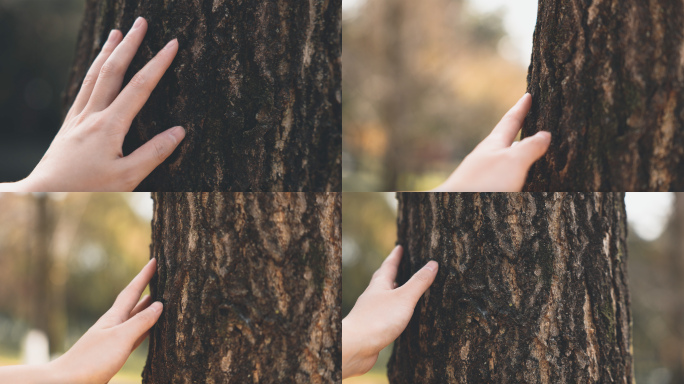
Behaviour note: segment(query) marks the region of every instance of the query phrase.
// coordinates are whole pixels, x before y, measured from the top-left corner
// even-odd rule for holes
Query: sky
[[[537,8],[538,0],[517,0],[513,2],[509,0],[467,0],[468,6],[472,11],[484,14],[501,11],[503,15],[504,28],[509,35],[501,41],[499,47],[499,52],[506,58],[527,67],[529,64],[532,51],[533,34],[536,23]],[[364,4],[366,0],[343,0],[343,17],[352,17],[360,8]]]

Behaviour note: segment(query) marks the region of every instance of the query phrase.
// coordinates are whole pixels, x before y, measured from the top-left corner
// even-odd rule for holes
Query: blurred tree
[[[368,285],[372,275],[395,245],[396,239],[396,213],[389,204],[384,193],[343,193],[342,200],[342,218],[343,248],[342,271],[344,278],[342,284],[342,311],[343,317],[347,314]]]
[[[440,180],[451,172],[458,163],[491,129],[502,115],[524,92],[524,67],[506,61],[497,52],[498,43],[504,34],[500,15],[495,13],[483,17],[470,12],[463,0],[375,0],[365,1],[357,16],[347,18],[343,27],[344,149],[344,188],[349,191],[372,190],[391,191],[424,188],[437,185],[430,177]]]
[[[62,350],[66,331],[54,323],[61,323],[65,309],[62,307],[60,319],[53,317],[58,306],[53,301],[53,294],[51,280],[51,274],[53,263],[50,245],[54,230],[54,213],[47,194],[43,193],[37,195],[34,201],[36,207],[35,212],[34,229],[35,240],[32,244],[31,260],[29,273],[33,278],[30,302],[32,306],[29,317],[29,323],[32,327],[45,333],[48,338],[51,354]]]
[[[341,188],[341,0],[307,2],[287,0],[277,2],[262,0],[252,2],[208,1],[179,0],[160,2],[148,2],[137,0],[88,0],[66,98],[67,108],[73,102],[87,70],[113,27],[127,31],[137,16],[146,17],[149,23],[147,35],[127,74],[126,82],[171,39],[178,38],[180,48],[176,59],[133,124],[124,147],[126,153],[173,125],[183,125],[188,134],[177,151],[139,186],[139,190],[169,191],[212,190],[301,191],[335,191]]]
[[[675,203],[670,223],[664,235],[665,245],[665,253],[667,262],[662,270],[660,278],[666,281],[666,288],[670,291],[666,296],[671,299],[663,312],[669,330],[668,337],[663,342],[661,348],[665,364],[671,372],[671,383],[684,383],[684,283],[683,279],[684,273],[684,196],[678,192],[675,196]]]
[[[135,213],[127,201],[133,194],[16,194],[0,194],[0,353],[18,353],[19,344],[26,331],[40,322],[46,323],[52,352],[61,353],[80,337],[111,305],[117,295],[149,258],[150,220]],[[39,213],[44,203],[46,213]]]
[[[338,193],[167,194],[154,194],[155,203],[152,255],[158,259],[158,273],[150,285],[153,296],[165,304],[161,318],[151,332],[149,356],[143,376],[146,384],[180,382],[249,383],[269,382],[328,383],[341,381],[341,319],[340,315],[341,257],[341,199]]]
[[[651,191],[684,190],[684,118],[681,112],[684,104],[684,67],[681,49],[684,42],[681,26],[684,19],[684,4],[676,1],[656,0],[648,2],[629,0],[617,2],[568,2],[560,0],[542,0],[539,4],[538,22],[535,33],[533,55],[528,80],[528,90],[535,98],[522,135],[529,136],[540,130],[549,130],[554,136],[548,155],[533,166],[526,189],[540,191]]]
[[[419,303],[407,328],[396,342],[388,374],[392,383],[448,383],[473,382],[580,383],[633,382],[629,299],[626,276],[626,222],[623,194],[420,194],[400,193],[399,197],[398,236],[405,249],[397,280],[401,285],[430,259],[439,261],[440,270],[434,283]]]

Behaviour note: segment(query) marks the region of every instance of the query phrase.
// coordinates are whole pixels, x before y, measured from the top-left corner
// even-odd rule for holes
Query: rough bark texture
[[[632,368],[629,301],[626,271],[626,221],[622,194],[421,194],[401,193],[399,197],[398,237],[405,250],[397,281],[401,285],[430,259],[437,260],[440,266],[435,282],[420,301],[407,328],[396,342],[389,366],[390,383],[632,383]]]
[[[540,130],[552,131],[553,139],[547,155],[532,168],[526,189],[532,191],[651,191],[684,190],[684,50],[684,4],[680,1],[596,0],[586,1],[540,0],[532,59],[528,79],[528,89],[535,99],[523,131],[523,136],[530,136]]]
[[[341,191],[341,0],[277,1],[174,0],[145,2],[138,0],[88,0],[65,102],[65,112],[73,101],[88,68],[100,50],[110,30],[117,27],[126,33],[137,16],[144,16],[150,22],[147,35],[126,76],[125,83],[171,39],[178,38],[179,52],[174,62],[133,124],[124,149],[125,154],[164,130],[176,125],[185,126],[187,135],[175,153],[139,186],[139,190],[174,191]]]
[[[150,285],[153,297],[165,304],[161,318],[151,333],[149,357],[143,375],[145,384],[194,383],[330,383],[341,380],[341,198],[335,193],[294,193],[206,194],[155,194],[152,253],[158,260],[158,273]]]

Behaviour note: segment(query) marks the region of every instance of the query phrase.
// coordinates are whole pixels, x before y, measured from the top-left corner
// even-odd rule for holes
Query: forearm
[[[0,183],[0,192],[35,192],[34,188],[29,184],[28,178],[16,182],[12,182]]]
[[[0,367],[0,383],[12,383],[35,384],[61,384],[66,383],[58,378],[58,373],[53,368],[52,364],[48,363],[49,364],[33,365],[23,365]]]

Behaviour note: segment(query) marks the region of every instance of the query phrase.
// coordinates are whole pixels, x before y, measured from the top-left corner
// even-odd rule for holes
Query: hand
[[[434,261],[429,262],[401,287],[397,288],[395,281],[403,250],[401,246],[397,246],[390,254],[373,276],[368,287],[358,299],[354,307],[343,321],[342,360],[342,379],[363,374],[370,370],[377,360],[379,352],[391,343],[401,334],[408,324],[418,301],[434,280],[437,274],[438,264]]]
[[[69,351],[51,363],[56,371],[61,372],[68,376],[64,382],[78,384],[94,384],[107,383],[122,367],[130,355],[142,342],[149,335],[149,330],[157,321],[161,314],[163,307],[160,301],[151,303],[151,298],[147,295],[139,301],[140,296],[156,271],[156,259],[152,259],[119,295],[111,309],[100,318],[76,343]]]
[[[131,191],[150,173],[170,155],[185,136],[183,127],[174,127],[156,136],[128,156],[123,157],[122,144],[132,122],[173,60],[178,50],[178,43],[176,39],[170,42],[142,69],[137,73],[119,94],[124,76],[147,30],[147,22],[142,18],[138,18],[124,39],[118,30],[112,30],[106,43],[88,71],[80,90],[60,130],[42,159],[28,178],[16,183],[0,184],[0,190],[33,191]]]
[[[437,192],[518,192],[522,190],[530,166],[545,154],[550,144],[551,138],[550,133],[542,131],[515,144],[513,142],[518,133],[531,106],[532,99],[530,94],[525,94],[518,102],[502,119],[487,138],[482,141],[463,161],[450,177],[441,185],[432,191]]]
[[[140,296],[156,271],[156,260],[152,259],[119,295],[111,309],[100,318],[77,342],[71,349],[57,359],[43,366],[20,366],[0,368],[0,382],[56,384],[103,384],[108,382],[122,367],[130,355],[142,342],[147,336],[151,327],[156,323],[163,309],[160,302],[151,303],[150,297],[146,296],[139,301]]]

